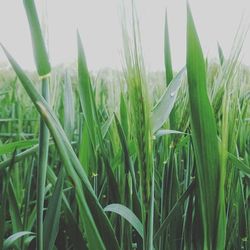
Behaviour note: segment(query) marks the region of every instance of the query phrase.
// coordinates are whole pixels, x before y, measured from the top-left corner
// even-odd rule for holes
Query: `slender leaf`
[[[4,241],[3,250],[6,250],[12,247],[13,247],[13,246],[18,239],[20,239],[20,238],[25,236],[34,234],[34,233],[27,231],[21,231],[23,232],[19,232],[14,234],[10,236]]]
[[[42,33],[37,13],[35,5],[34,0],[23,0],[24,5],[26,12],[27,17],[28,19],[31,32],[32,42],[35,61],[38,73],[40,76],[44,76],[50,73],[51,69],[47,52],[42,34]]]
[[[181,80],[186,70],[184,67],[173,79],[170,83],[166,90],[158,102],[155,106],[152,111],[152,115],[153,131],[154,133],[159,129],[161,128],[168,118],[171,111],[173,107],[177,97],[178,91],[181,85]]]
[[[119,204],[110,204],[104,208],[104,211],[109,212],[113,212],[120,215],[121,216],[129,222],[135,229],[139,234],[142,238],[143,236],[143,226],[142,224],[135,214],[129,209],[123,205]]]

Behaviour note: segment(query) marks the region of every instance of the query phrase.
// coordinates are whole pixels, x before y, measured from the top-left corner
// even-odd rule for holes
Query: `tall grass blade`
[[[218,144],[216,123],[214,113],[210,104],[207,92],[205,63],[201,47],[194,23],[190,8],[188,5],[187,8],[187,68],[189,95],[189,99],[191,111],[191,117],[192,137],[196,160],[197,179],[199,190],[199,201],[198,203],[200,207],[203,230],[203,240],[199,239],[198,246],[199,248],[210,249],[224,249],[225,233],[225,212],[224,187],[220,182],[220,160]]]
[[[42,79],[42,95],[49,103],[49,80],[48,76],[51,70],[51,68],[43,37],[39,20],[34,0],[23,0],[24,5],[30,28],[32,41],[33,51],[34,56],[38,74]],[[43,219],[44,197],[44,193],[46,178],[48,156],[49,142],[49,134],[48,129],[45,124],[42,118],[40,122],[39,143],[39,159],[37,175],[37,246],[38,250],[43,250]]]
[[[49,74],[51,70],[51,68],[47,52],[40,25],[34,0],[23,0],[24,5],[29,23],[30,31],[31,29],[31,34],[33,49],[35,60],[36,65],[38,73],[41,77],[45,76]]]

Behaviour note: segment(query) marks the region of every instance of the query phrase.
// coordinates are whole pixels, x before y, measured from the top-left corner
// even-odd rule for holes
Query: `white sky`
[[[75,60],[76,56],[76,29],[78,27],[82,37],[89,67],[92,71],[105,67],[120,68],[122,47],[119,13],[119,4],[121,0],[46,0],[47,4],[49,32],[49,44],[50,56],[52,65],[56,65],[63,62],[71,62]],[[186,0],[136,0],[142,39],[142,45],[144,50],[146,66],[152,70],[158,70],[163,69],[163,43],[164,15],[165,9],[167,6],[170,33],[173,65],[176,70],[180,68],[185,64],[186,30]],[[249,25],[250,15],[250,0],[189,0],[205,56],[206,55],[211,58],[217,56],[217,41],[220,43],[226,56],[229,54],[233,39],[243,14],[244,14],[244,23]],[[23,67],[27,69],[34,69],[34,63],[33,59],[30,35],[23,5],[22,0],[0,0],[0,40],[7,48],[20,64]],[[243,51],[243,62],[250,65],[250,32],[247,37]],[[37,6],[40,10],[44,0],[36,0]],[[0,61],[6,60],[1,50],[0,52]]]

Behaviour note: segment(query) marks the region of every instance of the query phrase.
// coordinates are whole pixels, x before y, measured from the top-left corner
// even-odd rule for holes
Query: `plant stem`
[[[45,190],[45,186],[47,167],[48,156],[49,138],[49,131],[41,117],[40,119],[40,123],[39,144],[39,154],[37,178],[37,249],[39,250],[43,250],[43,214],[44,202]],[[47,77],[42,79],[42,95],[48,102],[49,98],[49,78]]]

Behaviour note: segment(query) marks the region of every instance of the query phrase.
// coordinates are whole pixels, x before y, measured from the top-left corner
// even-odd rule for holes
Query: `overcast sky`
[[[49,47],[51,62],[53,66],[64,62],[73,62],[76,57],[76,29],[79,28],[83,41],[89,67],[92,71],[105,67],[120,68],[121,62],[121,34],[119,12],[119,2],[122,0],[46,0],[47,4],[47,21],[49,28]],[[155,70],[159,70],[163,68],[163,48],[164,14],[166,6],[168,11],[172,56],[173,63],[175,70],[179,69],[185,64],[186,12],[186,0],[135,0],[137,4],[145,61],[148,69]],[[250,16],[250,0],[189,0],[205,56],[212,58],[217,56],[217,41],[220,43],[226,56],[229,54],[233,41],[234,36],[239,25],[242,15],[244,15],[244,24],[249,24]],[[21,0],[0,0],[0,40],[23,67],[29,69],[34,68],[30,35],[23,5]],[[250,34],[248,34],[243,51],[243,62],[250,65]],[[45,0],[37,0],[36,3],[39,10],[41,9]],[[0,50],[0,62],[5,60],[4,54]]]

